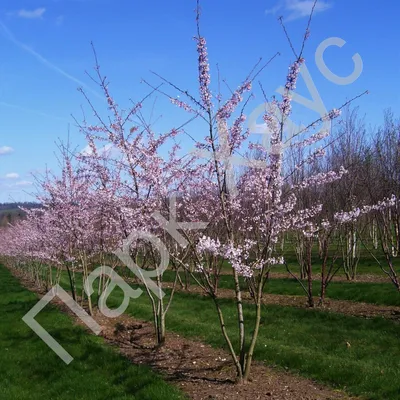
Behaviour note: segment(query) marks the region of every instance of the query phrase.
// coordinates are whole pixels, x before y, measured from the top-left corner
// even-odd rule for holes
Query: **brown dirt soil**
[[[332,281],[339,282],[349,282],[372,283],[391,283],[390,278],[384,275],[366,274],[359,274],[354,281],[349,281],[346,276],[340,275],[335,275]],[[270,277],[272,279],[294,279],[289,273],[285,272],[271,272]],[[317,273],[313,275],[313,281],[319,281],[321,276],[321,275]]]
[[[381,274],[382,275],[376,274],[358,274],[356,278],[352,281],[350,281],[343,275],[335,275],[332,281],[339,282],[349,282],[370,283],[391,283],[391,282],[388,276]],[[270,275],[270,279],[294,279],[288,272],[277,272],[271,271]],[[321,273],[313,273],[313,281],[320,281],[321,277]],[[222,270],[220,275],[232,275],[229,270]]]
[[[168,331],[165,344],[159,348],[155,345],[153,329],[150,323],[136,320],[125,315],[114,319],[109,319],[95,311],[94,319],[103,327],[101,335],[107,343],[115,347],[133,363],[147,365],[162,376],[165,380],[177,386],[193,400],[217,399],[244,400],[266,399],[277,400],[337,400],[362,399],[349,396],[341,391],[325,387],[311,380],[255,362],[252,371],[252,380],[246,384],[238,385],[234,383],[235,372],[231,365],[228,353],[221,349],[216,349],[198,341],[187,339]],[[39,288],[24,276],[16,275],[25,287],[37,293],[44,294],[44,290]],[[84,325],[61,301],[53,300],[53,304],[73,317],[76,323]]]

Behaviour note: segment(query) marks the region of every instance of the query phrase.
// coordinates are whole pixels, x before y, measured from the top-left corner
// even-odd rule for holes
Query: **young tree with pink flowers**
[[[196,37],[198,57],[199,98],[182,91],[187,97],[187,102],[171,97],[172,103],[204,120],[207,132],[205,139],[196,143],[201,153],[211,155],[202,168],[203,176],[190,182],[191,196],[182,198],[182,210],[190,210],[191,217],[197,220],[205,216],[211,222],[205,234],[197,238],[188,238],[191,245],[192,253],[200,278],[193,274],[196,281],[214,301],[222,332],[236,368],[238,382],[244,382],[249,379],[254,351],[260,326],[263,291],[271,269],[275,264],[283,264],[284,260],[276,245],[279,237],[285,232],[300,231],[311,238],[319,228],[315,223],[315,217],[321,213],[322,205],[314,201],[305,208],[298,208],[298,193],[312,186],[319,186],[340,179],[345,171],[331,171],[310,176],[298,184],[291,184],[291,174],[313,163],[325,154],[324,148],[315,148],[314,144],[326,137],[329,132],[314,132],[322,122],[334,120],[341,112],[335,109],[311,124],[301,134],[309,136],[290,145],[310,149],[306,157],[297,164],[294,171],[283,171],[284,153],[283,148],[287,122],[292,110],[292,94],[295,89],[300,69],[304,61],[303,52],[309,33],[310,18],[301,48],[298,53],[293,49],[295,60],[289,68],[284,93],[280,101],[273,99],[263,118],[271,133],[269,149],[248,140],[249,132],[243,127],[246,120],[244,108],[248,102],[254,81],[266,66],[257,66],[224,103],[220,94],[214,95],[211,89],[211,80],[206,41],[200,32],[199,8],[197,14],[198,33]],[[232,332],[227,331],[223,313],[218,296],[218,277],[221,272],[221,260],[226,260],[230,264],[235,285],[239,344],[236,350],[233,345]],[[255,307],[255,319],[247,322],[243,310],[243,294],[239,277],[244,277]],[[232,160],[236,153],[246,154],[247,168],[239,175],[232,165]],[[258,160],[252,160],[248,157],[255,148],[259,152]],[[187,264],[181,261],[181,266],[187,269]]]
[[[203,139],[194,139],[197,152],[183,155],[177,139],[186,132],[180,126],[158,135],[142,115],[148,96],[124,111],[111,96],[107,80],[101,73],[96,53],[95,81],[103,91],[110,116],[104,117],[92,104],[86,93],[82,91],[96,120],[93,125],[85,119],[78,125],[87,142],[86,150],[72,157],[68,147],[62,149],[62,173],[60,178],[48,174],[42,182],[40,200],[45,208],[29,213],[26,221],[7,230],[0,253],[19,260],[33,259],[41,264],[66,266],[75,299],[74,273],[78,265],[84,282],[96,265],[112,261],[116,269],[118,257],[127,265],[134,265],[151,304],[157,341],[161,345],[165,339],[165,320],[178,279],[177,275],[167,303],[163,292],[162,271],[156,267],[164,261],[160,250],[150,238],[156,238],[168,252],[173,268],[185,270],[213,301],[223,336],[235,367],[237,382],[243,383],[249,380],[261,322],[264,289],[274,265],[285,264],[284,254],[278,243],[283,235],[296,233],[305,243],[307,284],[304,288],[308,296],[309,305],[313,307],[311,253],[314,240],[320,236],[325,262],[332,232],[338,227],[352,222],[369,213],[393,207],[397,201],[395,197],[385,199],[375,205],[325,215],[318,189],[340,180],[347,172],[344,167],[323,171],[311,168],[324,157],[329,141],[331,123],[349,102],[338,109],[333,109],[298,132],[287,146],[288,121],[292,114],[292,101],[301,68],[305,65],[304,54],[313,12],[310,16],[299,51],[290,43],[293,55],[281,98],[268,101],[261,84],[261,92],[268,103],[263,118],[270,134],[268,146],[250,140],[250,133],[246,126],[246,109],[253,95],[255,82],[275,56],[265,64],[257,63],[242,83],[224,99],[220,89],[213,91],[206,40],[200,30],[200,7],[197,1],[197,45],[199,94],[195,96],[164,79],[163,81],[187,97],[185,101],[169,95],[158,86],[152,86],[152,92],[168,96],[172,104],[188,112],[190,116],[204,123],[205,134]],[[219,278],[227,262],[234,281],[234,299],[236,306],[237,332],[228,331],[218,291]],[[254,317],[245,316],[243,304],[244,289],[250,294],[254,308]],[[204,231],[188,229],[186,223],[197,224],[201,222],[209,223]],[[155,268],[155,282],[148,282],[146,267]],[[291,164],[287,162],[289,155],[300,149],[302,154]],[[321,284],[326,288],[332,273],[326,270]],[[104,292],[111,280],[102,280],[99,285],[100,292]],[[172,220],[175,224],[174,236],[166,229]],[[234,166],[238,158],[246,165],[243,169]],[[161,156],[164,148],[168,148],[168,157]],[[91,296],[87,298],[92,313]],[[240,339],[235,347],[235,335]]]

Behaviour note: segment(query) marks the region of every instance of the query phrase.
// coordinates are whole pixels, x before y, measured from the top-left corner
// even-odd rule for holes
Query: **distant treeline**
[[[14,223],[19,220],[24,218],[25,214],[19,207],[22,207],[26,209],[39,208],[41,207],[41,204],[33,202],[20,202],[16,203],[0,203],[0,226],[6,226],[10,223]]]
[[[13,202],[15,203],[0,203],[0,211],[6,210],[10,210],[17,209],[20,207],[32,209],[30,208],[40,208],[41,206],[41,204],[34,202],[21,202],[17,203]]]

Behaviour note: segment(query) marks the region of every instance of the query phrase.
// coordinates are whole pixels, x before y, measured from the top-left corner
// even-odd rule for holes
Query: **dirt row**
[[[102,327],[101,335],[107,343],[117,348],[123,355],[136,364],[148,365],[155,371],[162,375],[165,380],[177,386],[193,400],[218,399],[247,400],[260,399],[283,400],[337,400],[360,399],[318,384],[311,380],[259,363],[255,362],[252,372],[252,380],[244,385],[238,385],[234,383],[235,372],[232,367],[229,354],[221,349],[216,349],[200,341],[190,340],[170,332],[167,334],[166,343],[161,347],[157,347],[154,340],[153,328],[150,323],[136,320],[126,315],[113,319],[109,319],[100,314],[95,312],[94,318]],[[40,295],[45,293],[24,277],[17,276],[24,286]],[[81,321],[61,302],[54,298],[53,303],[62,310],[72,316],[76,323],[82,325]]]
[[[367,318],[382,317],[400,322],[400,307],[396,306],[374,305],[374,304],[342,300],[331,299],[327,298],[322,306],[317,306],[313,309],[319,310],[344,314],[354,316]],[[306,296],[299,296],[272,294],[263,294],[263,302],[266,306],[270,304],[284,306],[291,306],[301,308],[310,309],[307,304]],[[199,286],[191,285],[187,291],[179,287],[176,289],[179,291],[187,292],[196,294],[205,295],[204,291]],[[220,288],[217,295],[221,298],[234,298],[235,294],[233,290]],[[250,302],[253,300],[252,299],[247,291],[242,293],[243,300]],[[170,288],[174,285],[171,283],[164,283],[163,287]],[[316,304],[319,302],[316,298]]]
[[[354,281],[350,281],[343,275],[337,275],[333,278],[332,282],[348,282],[371,283],[391,283],[390,279],[386,275],[368,274],[359,274]],[[270,279],[294,279],[289,273],[285,272],[271,272]],[[313,281],[320,281],[321,276],[318,272],[313,275]]]
[[[354,280],[349,280],[343,275],[335,275],[332,281],[335,282],[342,282],[375,283],[391,283],[389,277],[383,274],[380,275],[376,274],[358,274]],[[270,279],[294,279],[288,272],[277,272],[271,271],[270,275]],[[317,282],[321,280],[321,273],[313,273],[313,281]],[[221,275],[232,275],[231,271],[227,270],[221,271]]]

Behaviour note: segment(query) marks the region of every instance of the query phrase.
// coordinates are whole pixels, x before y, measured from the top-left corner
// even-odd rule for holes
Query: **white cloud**
[[[3,146],[1,147],[0,148],[0,156],[3,155],[9,154],[15,151],[14,150],[12,147],[7,146]]]
[[[39,8],[32,10],[28,10],[22,9],[17,11],[16,14],[18,17],[22,18],[31,19],[35,19],[42,18],[46,10],[45,8]]]
[[[115,150],[115,149],[113,144],[109,144],[97,149],[98,155],[103,156],[105,156],[110,155],[111,151]],[[89,156],[93,154],[93,152],[90,146],[88,145],[79,153],[84,156]]]
[[[310,15],[312,8],[314,4],[314,0],[280,0],[273,8],[266,10],[266,14],[276,14],[279,12],[284,15],[284,19],[286,22],[291,21],[305,17],[307,17]],[[316,3],[314,11],[314,15],[321,12],[328,10],[332,7],[332,3],[328,3],[327,1],[321,0]]]
[[[18,187],[25,186],[29,186],[33,185],[33,183],[29,181],[24,180],[16,182],[14,186],[20,186]]]
[[[9,173],[5,175],[5,178],[8,179],[18,179],[20,177],[18,173]]]
[[[276,14],[281,8],[282,10],[282,3],[283,2],[279,3],[273,7],[269,9],[268,9],[264,12],[267,14]]]
[[[61,26],[63,24],[64,20],[64,16],[62,15],[61,15],[57,17],[55,22],[57,26]]]

